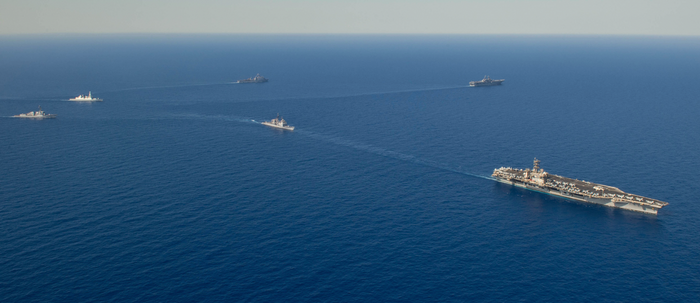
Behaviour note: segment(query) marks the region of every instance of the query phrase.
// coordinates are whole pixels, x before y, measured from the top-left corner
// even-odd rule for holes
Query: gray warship
[[[273,119],[270,121],[265,121],[261,123],[261,124],[269,126],[276,128],[293,131],[295,127],[293,126],[288,125],[286,121],[277,114],[277,117]]]
[[[56,118],[56,114],[51,114],[45,113],[42,109],[40,105],[38,111],[34,111],[27,113],[23,113],[18,115],[14,115],[13,117],[22,118],[43,119],[45,119]]]
[[[492,79],[488,76],[484,76],[483,80],[477,81],[473,81],[469,82],[470,86],[474,87],[481,86],[489,86],[502,85],[500,84],[506,80],[504,79],[496,80]]]
[[[492,176],[496,181],[534,191],[561,197],[567,199],[596,204],[651,214],[657,214],[657,211],[668,204],[667,202],[627,193],[615,187],[588,182],[550,174],[539,167],[540,161],[535,158],[533,168],[531,169],[517,169],[509,167],[502,167],[494,170]]]
[[[264,77],[259,74],[258,73],[255,77],[241,80],[238,80],[237,83],[261,83],[268,82],[268,79]]]

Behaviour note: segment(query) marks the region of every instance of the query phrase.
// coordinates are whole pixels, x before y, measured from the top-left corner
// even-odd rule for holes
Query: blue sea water
[[[226,302],[416,302],[476,301],[697,302],[700,298],[700,161],[700,38],[694,37],[440,36],[247,36],[205,35],[69,36],[0,36],[0,302]],[[656,216],[569,201],[500,184],[487,178],[495,167],[530,167],[535,156],[550,173],[616,186],[625,191],[670,202]],[[297,129],[293,132],[278,131],[258,124],[279,113]],[[34,110],[39,105],[58,119],[20,120],[10,116]],[[506,80],[501,87],[469,88],[467,83],[487,75]],[[66,100],[89,91],[105,102],[77,103]],[[263,84],[232,84],[258,73],[271,80]]]

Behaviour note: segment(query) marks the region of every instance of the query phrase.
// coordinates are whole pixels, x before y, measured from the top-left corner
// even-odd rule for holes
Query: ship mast
[[[536,158],[534,158],[534,161],[533,170],[536,172],[540,170],[539,164],[540,162],[541,161]]]

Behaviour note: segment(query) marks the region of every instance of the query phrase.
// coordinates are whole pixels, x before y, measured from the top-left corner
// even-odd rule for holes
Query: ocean
[[[699,37],[327,35],[40,35],[0,37],[0,302],[510,302],[557,301],[614,302],[695,302],[700,300],[700,163],[696,152],[700,149],[700,45]],[[617,187],[624,191],[669,202],[657,216],[575,202],[490,181],[490,173],[499,166],[529,168],[536,156],[550,173]],[[279,114],[296,128],[293,132],[277,130],[259,124]],[[10,117],[40,107],[57,119],[27,120]],[[506,80],[502,86],[471,88],[467,84],[485,76]],[[81,103],[66,100],[89,91],[104,102]],[[271,80],[261,84],[234,84],[259,73]]]

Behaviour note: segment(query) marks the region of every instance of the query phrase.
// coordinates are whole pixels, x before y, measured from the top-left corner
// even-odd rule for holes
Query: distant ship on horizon
[[[268,82],[268,79],[262,76],[258,73],[255,77],[241,80],[239,80],[235,83],[261,83]]]
[[[41,107],[40,105],[38,111],[34,111],[17,115],[12,116],[14,117],[21,118],[32,118],[37,119],[52,118],[56,118],[56,114],[48,114],[43,111]]]
[[[492,79],[488,76],[484,76],[483,80],[477,81],[472,81],[469,83],[471,87],[484,86],[489,86],[502,85],[500,84],[506,80],[504,79],[496,80]]]
[[[286,121],[277,114],[277,117],[273,119],[270,121],[265,121],[261,123],[261,124],[269,126],[276,128],[292,131],[293,131],[295,127],[293,126],[288,125]]]
[[[69,101],[103,101],[103,99],[95,98],[94,99],[91,95],[91,91],[90,90],[88,96],[80,95],[74,98],[69,99]]]

